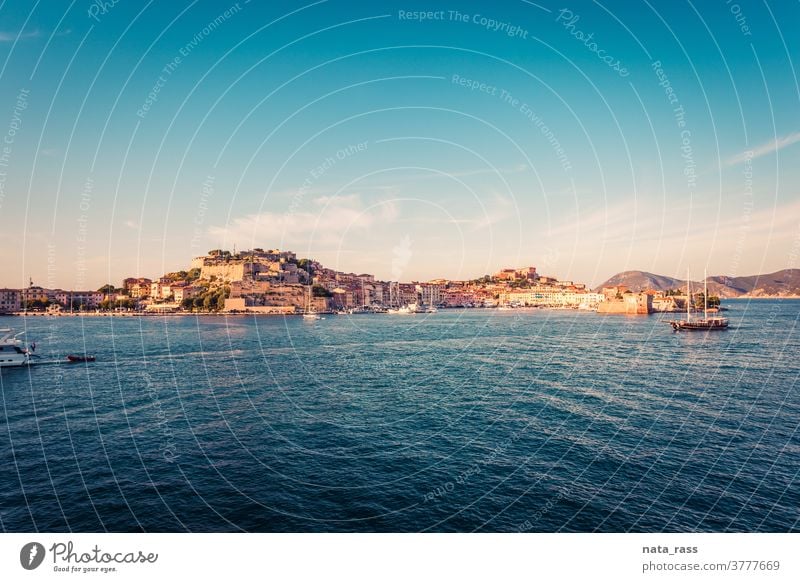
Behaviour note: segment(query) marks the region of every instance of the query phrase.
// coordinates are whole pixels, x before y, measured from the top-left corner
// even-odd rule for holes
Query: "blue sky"
[[[640,269],[668,275],[711,274],[746,275],[796,266],[800,248],[800,143],[799,41],[794,33],[800,14],[798,2],[390,2],[119,2],[3,2],[0,6],[0,194],[0,286],[20,287],[29,279],[46,286],[95,288],[131,275],[151,276],[186,267],[191,257],[220,246],[288,248],[342,270],[374,273],[384,279],[473,278],[507,266],[536,265],[541,272],[595,284],[621,270]]]

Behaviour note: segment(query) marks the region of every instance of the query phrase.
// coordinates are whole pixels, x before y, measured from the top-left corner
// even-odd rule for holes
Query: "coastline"
[[[90,312],[58,313],[34,312],[16,312],[0,313],[0,317],[48,317],[52,318],[67,317],[96,317],[100,318],[115,317],[129,318],[144,317],[190,317],[194,316],[235,317],[247,316],[268,317],[303,317],[303,312],[291,313],[241,312],[219,311],[197,312],[99,312],[94,311]],[[523,307],[511,308],[514,312],[541,311],[568,311],[582,313],[598,313],[598,310],[585,310],[568,307]],[[732,298],[723,298],[723,301],[779,300],[800,301],[800,294],[790,296],[743,296]],[[462,311],[485,310],[496,311],[498,307],[444,308],[440,311]],[[676,312],[662,311],[655,311],[647,315],[671,314]],[[346,313],[324,312],[319,315],[347,315]],[[388,315],[384,313],[360,313],[351,315]],[[423,312],[416,315],[427,315]]]
[[[303,317],[303,312],[291,313],[269,312],[238,312],[211,311],[207,312],[171,312],[155,313],[133,312],[85,312],[69,313],[17,312],[0,314],[0,317],[50,317],[54,318],[65,317],[71,318],[78,317],[166,317],[216,316],[237,317],[244,316],[273,317],[277,316],[288,317]],[[596,313],[596,310],[583,310],[574,308],[550,307],[521,307],[510,310],[517,312],[558,311],[567,311],[579,313]],[[498,311],[497,307],[473,307],[471,308],[439,308],[440,311],[450,312],[469,311]],[[320,312],[319,315],[326,316],[351,315],[355,316],[368,315],[390,315],[382,312],[353,314],[330,312]],[[425,312],[412,315],[431,315]]]

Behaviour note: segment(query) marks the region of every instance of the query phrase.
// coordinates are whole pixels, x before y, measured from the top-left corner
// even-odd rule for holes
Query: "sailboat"
[[[669,321],[675,331],[697,331],[724,330],[728,328],[728,319],[721,317],[708,317],[708,302],[707,275],[704,271],[704,314],[702,319],[692,319],[691,312],[691,293],[689,273],[687,269],[687,298],[686,303],[687,307],[686,320],[679,320]]]
[[[303,319],[313,320],[316,319],[322,319],[317,312],[316,312],[311,304],[311,299],[314,295],[313,288],[310,284],[308,287],[308,301],[306,301],[306,307],[305,312],[303,315]]]

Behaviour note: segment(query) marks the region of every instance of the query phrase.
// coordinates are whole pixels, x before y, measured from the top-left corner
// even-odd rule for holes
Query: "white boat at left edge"
[[[25,366],[33,363],[30,351],[26,348],[24,343],[17,337],[25,332],[20,332],[15,334],[11,328],[0,329],[0,368],[7,367]]]

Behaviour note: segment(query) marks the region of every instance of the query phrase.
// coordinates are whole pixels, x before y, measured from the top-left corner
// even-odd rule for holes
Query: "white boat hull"
[[[10,357],[6,354],[0,353],[0,368],[26,366],[32,364],[32,361],[27,354],[17,355]]]
[[[0,339],[0,368],[26,366],[32,364],[31,355],[24,346],[23,342],[17,339],[17,335],[21,335],[21,333],[15,335],[11,329],[0,330],[2,336]]]

